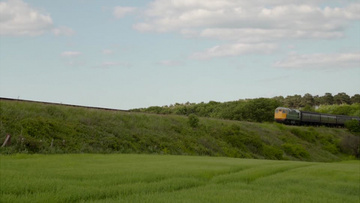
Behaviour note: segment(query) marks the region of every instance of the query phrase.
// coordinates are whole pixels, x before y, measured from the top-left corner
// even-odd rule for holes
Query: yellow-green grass
[[[0,202],[141,202],[297,202],[359,202],[360,182],[360,161],[352,161],[329,163],[286,161],[279,161],[214,157],[177,156],[163,155],[99,154],[32,155],[21,154],[6,156],[0,154]]]

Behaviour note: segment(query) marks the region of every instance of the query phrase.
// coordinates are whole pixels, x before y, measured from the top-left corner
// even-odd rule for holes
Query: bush
[[[360,137],[358,136],[346,136],[341,140],[340,144],[340,148],[342,152],[350,154],[355,156],[359,158],[360,156]]]
[[[337,147],[335,147],[337,146],[332,144],[328,144],[326,145],[325,145],[321,148],[323,149],[327,151],[328,151],[333,154],[337,154],[339,152]]]
[[[283,151],[280,149],[279,148],[267,145],[264,145],[263,147],[263,151],[262,155],[263,154],[265,158],[272,159],[277,159],[279,160],[283,159]]]
[[[286,143],[282,145],[283,150],[289,155],[293,156],[297,158],[309,158],[310,156],[308,152],[300,145]]]
[[[360,132],[360,126],[359,121],[355,120],[349,120],[345,122],[345,127],[351,132]]]
[[[317,135],[318,137],[318,133],[312,128],[311,127],[309,131],[304,131],[297,128],[294,128],[290,130],[291,133],[295,135],[301,139],[305,140],[306,141],[314,143],[316,140]]]
[[[188,117],[188,122],[190,126],[194,128],[198,127],[199,123],[199,118],[194,114],[190,114]]]

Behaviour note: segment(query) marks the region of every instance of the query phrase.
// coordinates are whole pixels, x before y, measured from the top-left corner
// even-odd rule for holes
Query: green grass
[[[360,161],[352,161],[328,163],[243,159],[216,157],[196,157],[190,156],[111,154],[106,155],[96,154],[38,155],[17,154],[8,156],[0,155],[0,202],[117,202],[121,201],[126,202],[294,202],[359,202],[360,188],[359,179]]]

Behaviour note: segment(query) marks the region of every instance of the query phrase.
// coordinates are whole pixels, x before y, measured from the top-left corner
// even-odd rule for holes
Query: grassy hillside
[[[7,133],[12,135],[11,145],[0,149],[2,154],[9,153],[137,153],[183,155],[201,155],[234,157],[318,161],[332,161],[344,159],[359,153],[359,136],[355,136],[345,129],[321,127],[305,127],[287,126],[271,123],[257,123],[233,121],[204,118],[200,118],[198,125],[190,125],[188,117],[173,115],[162,115],[98,110],[46,104],[1,100],[0,105],[0,141],[3,142]]]
[[[119,154],[104,155],[96,154],[35,155],[20,154],[11,156],[0,155],[0,202],[22,203],[27,202],[164,202],[302,202],[336,202],[359,203],[359,161],[351,161],[331,163],[325,163],[244,159],[238,159],[219,157],[127,155]]]

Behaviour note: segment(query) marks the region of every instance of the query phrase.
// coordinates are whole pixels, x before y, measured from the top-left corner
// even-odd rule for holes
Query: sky
[[[139,0],[135,1],[117,0],[98,1],[94,0],[67,0],[59,1],[37,0],[0,0],[0,97],[120,109],[129,109],[189,102],[194,103],[214,101],[222,102],[250,98],[283,96],[308,93],[321,96],[328,92],[334,95],[340,92],[344,92],[351,96],[360,92],[360,1],[350,0],[260,0],[256,1],[240,0]]]

